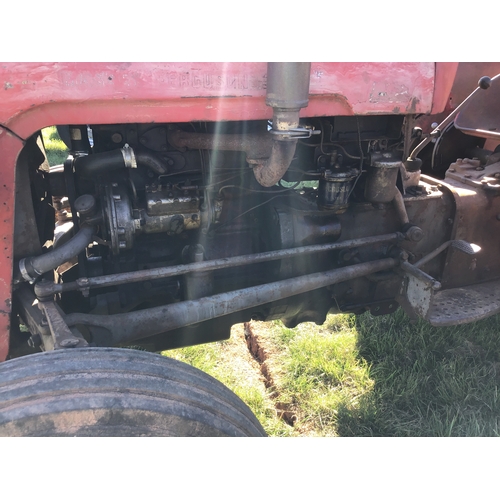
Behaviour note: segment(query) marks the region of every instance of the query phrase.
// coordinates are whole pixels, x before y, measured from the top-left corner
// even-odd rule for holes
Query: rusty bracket
[[[75,347],[87,347],[88,345],[87,341],[82,337],[78,337],[74,335],[68,326],[58,305],[52,301],[39,301],[39,306],[46,318],[54,343],[54,350]]]
[[[441,283],[417,267],[407,262],[407,257],[403,252],[400,268],[404,271],[404,275],[397,301],[408,315],[412,319],[422,318],[427,319],[433,300],[435,292],[441,289]]]

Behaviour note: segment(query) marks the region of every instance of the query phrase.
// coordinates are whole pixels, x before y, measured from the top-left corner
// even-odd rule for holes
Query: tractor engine
[[[16,307],[22,320],[32,329],[32,342],[47,350],[73,344],[104,346],[133,345],[156,351],[228,338],[231,325],[241,321],[281,319],[289,328],[307,320],[322,324],[329,312],[387,314],[402,306],[411,315],[428,319],[433,324],[455,324],[461,309],[449,291],[500,277],[500,264],[493,254],[497,238],[486,229],[485,222],[500,214],[496,192],[500,169],[497,152],[486,148],[484,135],[467,136],[451,127],[451,118],[426,131],[427,117],[410,114],[299,117],[308,104],[310,65],[303,63],[269,64],[266,103],[273,111],[272,120],[94,124],[58,126],[58,131],[71,152],[64,164],[43,169],[33,159],[31,179],[39,186],[34,192],[34,215],[40,219],[35,232],[17,231]],[[51,249],[36,256],[28,249],[35,238]],[[57,228],[41,221],[43,213],[58,220]],[[36,135],[25,147],[39,152]],[[30,215],[23,204],[15,212]],[[481,82],[478,91],[489,86],[489,79]],[[64,329],[53,327],[63,317]],[[37,297],[40,308],[30,306]]]

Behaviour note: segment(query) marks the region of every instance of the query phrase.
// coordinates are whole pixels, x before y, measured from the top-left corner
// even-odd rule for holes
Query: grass
[[[361,316],[344,315],[330,316],[321,328],[308,322],[290,330],[278,322],[261,325],[259,331],[260,342],[270,354],[265,364],[272,377],[272,387],[267,389],[258,378],[242,390],[236,367],[241,361],[237,356],[220,356],[222,349],[230,349],[230,344],[193,347],[164,353],[197,366],[229,386],[252,408],[269,434],[273,436],[498,436],[500,432],[500,399],[498,389],[500,374],[500,343],[498,339],[500,316],[496,316],[471,325],[436,329],[423,322],[412,323],[401,310],[390,316],[374,317],[367,313]],[[278,425],[276,408],[285,409],[295,417],[293,425]],[[210,364],[199,363],[207,349],[217,355]],[[251,395],[259,391],[259,399],[254,401]]]
[[[60,139],[59,135],[55,126],[51,126],[42,130],[42,136],[45,148],[48,161],[50,166],[58,165],[63,164],[66,159],[68,155],[68,150],[64,142]]]
[[[363,402],[362,409],[354,420],[348,416],[339,425],[343,426],[343,434],[365,434],[354,424],[358,423],[372,435],[417,436],[497,436],[500,431],[500,402],[498,394],[500,343],[498,339],[500,316],[495,316],[474,324],[440,329],[430,327],[423,321],[413,324],[400,311],[393,316],[375,318],[365,315],[357,319],[359,353],[371,366],[370,375],[374,382],[374,389]]]

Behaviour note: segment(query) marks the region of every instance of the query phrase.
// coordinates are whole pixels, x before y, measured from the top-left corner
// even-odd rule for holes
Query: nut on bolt
[[[401,261],[408,261],[409,255],[406,251],[402,250],[399,254],[399,257]]]
[[[418,242],[422,240],[424,236],[424,231],[423,233],[422,229],[417,226],[412,226],[407,230],[405,234],[405,238],[409,241],[416,242]]]

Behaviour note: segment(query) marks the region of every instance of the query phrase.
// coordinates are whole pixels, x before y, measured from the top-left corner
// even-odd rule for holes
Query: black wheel
[[[265,436],[264,430],[248,407],[233,393],[221,383],[201,371],[181,362],[155,354],[127,349],[97,348],[83,348],[40,353],[0,363],[0,436]]]

